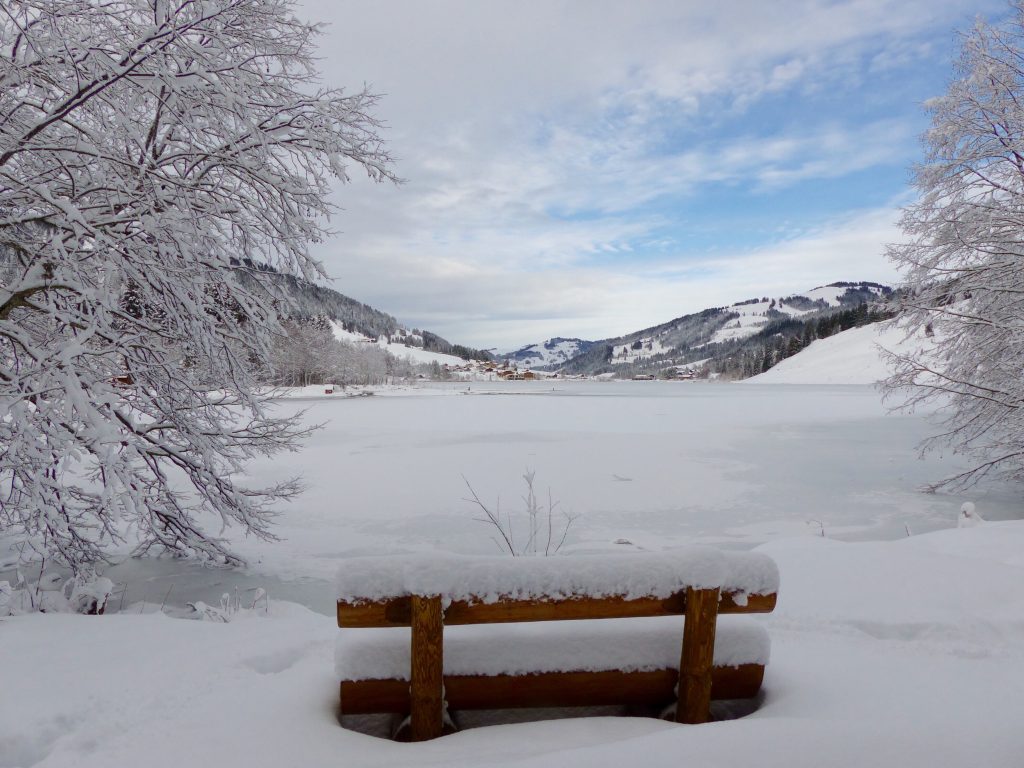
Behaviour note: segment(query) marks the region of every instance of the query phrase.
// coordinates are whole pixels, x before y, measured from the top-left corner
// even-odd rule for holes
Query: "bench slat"
[[[686,609],[685,593],[681,592],[666,598],[645,597],[630,599],[618,597],[592,598],[588,597],[543,601],[504,599],[488,603],[482,602],[452,601],[443,613],[445,625],[644,617],[682,615]],[[411,626],[412,610],[412,596],[401,596],[382,600],[353,603],[337,601],[338,626],[344,628],[361,628]],[[740,592],[723,592],[718,607],[719,614],[768,613],[774,609],[778,595],[772,593],[741,596]]]
[[[525,675],[444,675],[445,697],[450,711],[511,708],[621,705],[662,707],[676,699],[675,689],[679,678],[676,668],[641,672],[624,672],[617,670],[594,672],[560,672]],[[341,713],[345,715],[383,713],[407,714],[410,710],[409,681],[394,678],[340,682]],[[734,667],[713,667],[711,698],[717,700],[750,698],[756,695],[762,684],[765,667],[760,664],[746,664]]]

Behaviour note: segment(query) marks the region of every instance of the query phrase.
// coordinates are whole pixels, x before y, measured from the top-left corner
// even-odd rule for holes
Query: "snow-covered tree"
[[[987,475],[1024,478],[1024,2],[1017,0],[1007,21],[996,25],[979,21],[963,38],[957,73],[946,94],[928,103],[933,123],[925,136],[926,158],[914,171],[919,200],[905,210],[902,222],[907,242],[890,247],[891,258],[905,270],[907,292],[902,302],[903,320],[912,330],[922,330],[936,340],[935,352],[891,357],[897,368],[886,384],[891,391],[911,391],[910,406],[932,399],[948,403],[942,432],[925,443],[925,448],[951,444],[954,450],[973,459],[971,468],[934,486],[965,486]]]
[[[338,367],[337,343],[326,318],[317,317],[298,321],[289,319],[282,324],[284,332],[274,341],[268,361],[271,369],[271,380],[280,385],[301,387],[316,384],[333,383]]]
[[[316,29],[296,19],[290,0],[5,0],[0,11],[0,533],[22,537],[28,547],[75,567],[101,559],[107,546],[130,529],[142,552],[154,547],[228,562],[236,559],[218,532],[231,525],[268,539],[274,502],[298,492],[296,482],[255,489],[235,480],[248,458],[292,447],[301,430],[294,420],[271,418],[253,389],[282,309],[260,267],[315,279],[321,272],[306,246],[325,236],[329,183],[355,164],[376,180],[394,179],[367,91],[349,94],[319,86],[312,58]]]

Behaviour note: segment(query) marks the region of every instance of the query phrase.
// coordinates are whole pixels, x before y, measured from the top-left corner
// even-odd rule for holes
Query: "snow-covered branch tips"
[[[913,330],[920,330],[935,339],[935,350],[890,357],[896,371],[886,384],[908,408],[931,399],[943,405],[944,429],[924,444],[924,449],[948,446],[972,459],[974,466],[932,487],[965,487],[987,476],[1024,479],[1024,407],[1022,296],[1024,292],[1024,12],[1024,2],[1017,0],[1008,19],[997,26],[980,21],[963,38],[958,74],[946,94],[929,102],[933,125],[925,137],[926,159],[916,170],[915,185],[921,197],[904,212],[902,225],[907,241],[890,248],[890,256],[906,271],[908,287],[902,298],[903,321]]]
[[[257,394],[265,354],[277,331],[282,304],[262,276],[265,267],[314,279],[321,271],[306,245],[326,235],[329,184],[355,166],[377,181],[396,180],[373,115],[374,94],[321,88],[311,59],[315,29],[297,19],[286,0],[118,0],[101,4],[79,0],[9,0],[0,15],[0,531],[22,535],[29,551],[45,552],[76,568],[98,559],[130,529],[142,549],[157,547],[228,562],[236,559],[214,532],[234,523],[259,537],[271,537],[272,505],[299,490],[294,480],[263,488],[242,487],[234,478],[247,458],[288,448],[303,432],[294,420],[269,418]]]

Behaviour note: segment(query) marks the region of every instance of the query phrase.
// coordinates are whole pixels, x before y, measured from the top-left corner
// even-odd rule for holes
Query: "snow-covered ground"
[[[780,362],[768,371],[745,381],[753,383],[794,384],[873,384],[887,377],[891,372],[881,350],[902,354],[932,349],[933,341],[920,333],[908,338],[905,330],[883,322],[847,330],[824,339],[817,340],[796,355]]]
[[[741,719],[688,727],[646,718],[585,718],[471,728],[426,744],[401,744],[346,730],[337,723],[332,650],[337,631],[331,618],[292,604],[271,603],[269,617],[256,610],[225,624],[178,620],[152,614],[107,616],[29,615],[0,621],[3,694],[0,698],[0,765],[46,768],[213,765],[223,768],[443,765],[619,768],[639,761],[645,766],[721,766],[959,768],[1013,768],[1021,764],[1020,722],[1024,714],[1024,600],[1019,585],[1024,575],[1024,522],[950,530],[888,542],[846,543],[814,537],[779,540],[760,547],[780,565],[782,584],[777,611],[763,619],[773,644],[759,710]]]
[[[266,392],[275,399],[289,400],[296,399],[337,399],[372,396],[385,397],[400,397],[449,396],[463,394],[465,390],[446,387],[438,387],[427,381],[418,382],[378,385],[355,385],[341,386],[330,384],[311,385],[299,387],[278,387]]]
[[[569,765],[619,766],[642,757],[644,765],[743,765],[1020,766],[1019,722],[1024,714],[1024,555],[1019,486],[993,483],[956,496],[921,494],[920,485],[961,467],[951,456],[917,460],[913,445],[931,430],[923,415],[888,415],[872,387],[646,382],[549,382],[427,385],[403,396],[281,400],[278,409],[305,408],[308,422],[325,424],[301,453],[251,465],[250,476],[267,483],[301,470],[309,491],[281,512],[278,543],[261,543],[228,533],[251,565],[227,572],[169,559],[125,562],[107,573],[128,591],[111,606],[122,613],[101,618],[34,614],[0,621],[0,766],[218,765],[222,766]],[[344,730],[335,719],[333,576],[342,558],[358,554],[443,552],[497,554],[490,528],[475,521],[463,475],[484,500],[516,513],[525,487],[520,475],[535,468],[537,490],[579,517],[570,530],[565,553],[663,551],[699,542],[768,553],[779,565],[782,584],[778,609],[762,620],[773,641],[761,708],[742,720],[690,727],[634,718],[581,719],[472,729],[424,745],[401,745]],[[198,599],[216,605],[222,593],[260,586],[270,591],[270,614],[246,612],[225,625],[134,612]],[[955,529],[958,507],[968,500],[991,522],[974,529]]]

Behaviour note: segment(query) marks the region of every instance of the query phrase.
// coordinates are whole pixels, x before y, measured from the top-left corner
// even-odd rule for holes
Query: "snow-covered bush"
[[[220,623],[227,623],[240,616],[256,611],[262,602],[262,611],[268,614],[270,609],[269,596],[263,588],[256,588],[253,592],[252,599],[244,604],[236,588],[234,596],[228,593],[222,594],[219,606],[215,607],[200,601],[186,603],[190,613],[183,618]]]
[[[27,583],[23,574],[19,570],[17,582],[13,585],[6,581],[0,581],[0,617],[35,612],[62,613],[78,613],[92,615],[104,614],[114,584],[109,578],[96,576],[86,569],[68,578],[57,572],[43,572],[33,583]]]
[[[981,526],[985,522],[981,515],[977,512],[974,502],[966,502],[961,506],[958,518],[958,528],[969,528]]]

